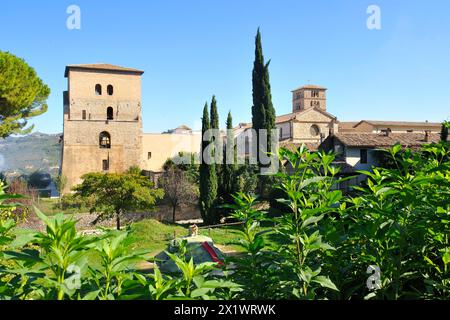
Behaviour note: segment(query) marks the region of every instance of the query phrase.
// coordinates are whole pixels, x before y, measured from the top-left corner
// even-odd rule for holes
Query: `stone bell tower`
[[[82,175],[93,172],[123,172],[133,165],[141,166],[142,148],[141,85],[141,78],[143,71],[106,64],[85,64],[81,65],[68,65],[65,70],[65,76],[68,80],[68,90],[64,92],[64,122],[63,145],[61,174],[67,178],[67,184],[63,193],[69,193],[72,187],[80,183]]]
[[[326,88],[314,85],[306,85],[292,91],[293,95],[293,112],[299,112],[305,110],[309,108],[313,108],[315,107],[324,111],[326,111]]]

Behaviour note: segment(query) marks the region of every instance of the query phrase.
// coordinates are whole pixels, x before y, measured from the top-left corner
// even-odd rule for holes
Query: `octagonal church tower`
[[[140,70],[105,64],[84,64],[80,65],[68,65],[65,70],[65,76],[68,80],[68,90],[64,92],[64,124],[61,174],[68,179],[63,193],[69,193],[72,187],[80,183],[82,175],[93,172],[122,172],[134,165],[141,166],[142,150],[141,89],[141,77],[144,72]]]

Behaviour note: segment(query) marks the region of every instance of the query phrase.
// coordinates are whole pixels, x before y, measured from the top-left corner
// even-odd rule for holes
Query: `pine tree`
[[[211,140],[207,141],[202,141],[201,153],[202,161],[200,165],[200,189],[199,204],[202,218],[205,224],[211,224],[216,222],[215,203],[217,196],[217,179],[214,162],[210,164],[205,162],[205,150],[211,142]],[[205,132],[210,129],[211,125],[210,124],[208,110],[208,104],[206,103],[204,107],[202,121],[202,137],[204,137]]]
[[[42,114],[46,112],[48,107],[46,101],[50,93],[50,89],[38,76],[33,68],[28,65],[25,61],[7,52],[0,51],[0,138],[5,138],[13,134],[27,134],[32,131],[33,125],[26,128],[28,119]]]

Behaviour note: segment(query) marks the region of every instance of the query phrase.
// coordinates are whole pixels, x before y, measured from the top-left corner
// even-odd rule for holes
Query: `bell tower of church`
[[[326,88],[314,85],[306,85],[292,91],[293,97],[293,112],[299,112],[305,110],[309,108],[313,108],[315,107],[324,111],[326,111]]]
[[[66,67],[65,76],[68,80],[68,90],[64,92],[64,127],[61,174],[67,178],[67,185],[63,193],[70,192],[72,187],[82,182],[81,176],[87,173],[98,172],[104,172],[119,173],[127,170],[132,166],[141,166],[142,150],[141,87],[141,78],[143,71],[106,64],[86,64],[82,65],[70,65]]]

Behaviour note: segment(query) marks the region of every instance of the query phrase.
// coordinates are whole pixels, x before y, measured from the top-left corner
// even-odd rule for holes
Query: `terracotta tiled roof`
[[[390,147],[398,143],[405,147],[417,147],[425,144],[434,142],[437,143],[440,139],[440,135],[435,133],[430,133],[429,142],[425,142],[425,133],[391,133],[388,137],[385,133],[380,134],[374,133],[338,133],[333,136],[346,146],[355,147],[362,147],[377,148]]]
[[[281,123],[290,121],[296,118],[296,116],[300,114],[302,112],[295,112],[297,113],[292,113],[279,116],[277,116],[275,122],[277,123]]]
[[[411,127],[415,126],[432,127],[441,127],[441,123],[425,122],[417,122],[397,121],[388,121],[368,120],[363,120],[359,122],[353,127],[356,127],[362,123],[365,122],[375,126],[402,126]]]
[[[284,140],[279,143],[279,147],[281,147],[294,151],[304,145],[311,151],[317,151],[319,146],[319,144],[313,143],[302,143],[294,142],[290,140]]]
[[[312,110],[316,111],[325,115],[333,119],[337,118],[333,115],[321,109],[314,107],[312,108],[308,108],[304,110],[284,115],[278,116],[275,121],[277,124],[280,123],[288,122],[295,119],[300,120],[299,116]]]
[[[327,88],[321,86],[315,85],[311,85],[307,84],[309,85],[305,85],[291,91],[293,92],[303,89],[319,89],[326,90]]]
[[[123,67],[115,65],[109,64],[99,63],[97,64],[74,64],[66,66],[65,73],[65,77],[67,77],[69,69],[77,69],[96,70],[117,71],[124,72],[128,72],[142,74],[144,73],[144,71],[136,69]]]
[[[359,123],[360,122],[339,122],[339,131],[353,130],[355,125]]]

